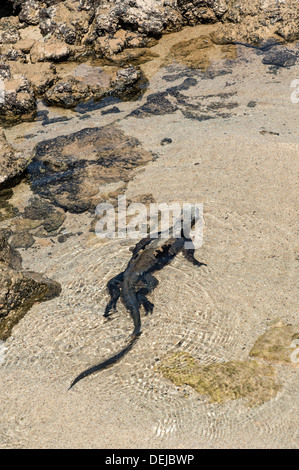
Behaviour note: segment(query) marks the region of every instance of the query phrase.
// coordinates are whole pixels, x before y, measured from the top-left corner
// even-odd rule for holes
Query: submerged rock
[[[0,236],[0,339],[4,340],[8,338],[11,333],[12,328],[19,322],[36,301],[42,301],[49,300],[60,294],[61,290],[60,284],[45,277],[40,274],[32,272],[26,272],[21,270],[21,256],[12,248],[11,248],[3,236]]]
[[[6,239],[5,238],[1,233],[0,235],[0,263],[4,263],[11,267],[13,267],[16,269],[21,269],[22,265],[22,260],[21,255],[8,244]]]
[[[75,107],[79,103],[89,99],[92,94],[89,85],[85,86],[78,80],[73,77],[66,77],[68,78],[59,81],[52,87],[47,91],[45,96],[45,100],[48,105],[52,105],[61,106],[68,108]]]
[[[98,102],[104,96],[107,91],[100,86],[91,86],[87,84],[82,83],[82,81],[71,76],[59,81],[52,87],[47,91],[44,98],[45,98],[46,103],[50,105],[61,106],[66,108],[70,108],[74,107],[78,104],[92,99]]]
[[[3,215],[4,219],[12,218],[9,222],[10,233],[9,236],[10,245],[14,248],[22,248],[26,249],[30,247],[35,243],[36,237],[43,238],[53,237],[58,235],[60,228],[64,222],[66,217],[65,212],[61,209],[57,208],[46,200],[38,197],[33,197],[29,199],[29,204],[25,207],[23,212],[19,211],[11,205],[7,206],[8,201],[3,201],[3,208],[1,205],[1,192],[0,195],[0,209],[5,209],[7,211]],[[10,208],[10,214],[6,213]],[[1,219],[1,210],[0,211],[0,221]]]
[[[147,96],[147,101],[141,106],[132,112],[131,115],[132,116],[140,118],[150,115],[163,115],[173,113],[178,110],[178,105],[174,104],[169,100],[169,96],[167,92],[160,92],[152,94]]]
[[[139,86],[143,84],[138,82],[142,80],[145,81],[144,77],[139,69],[133,66],[130,66],[123,69],[120,69],[117,73],[116,81],[112,82],[112,87],[111,94],[124,100],[128,100],[132,98],[137,92],[137,95],[141,93],[141,90]]]
[[[259,405],[275,397],[281,387],[275,380],[275,371],[271,366],[263,364],[253,360],[241,361],[233,361],[203,366],[190,354],[186,352],[177,352],[168,354],[162,359],[158,369],[164,377],[169,379],[176,385],[188,385],[194,389],[200,394],[208,396],[211,403],[221,403],[232,400],[244,398],[248,405],[253,406]]]
[[[267,65],[273,65],[279,67],[289,67],[294,66],[297,60],[297,55],[299,56],[299,53],[295,54],[294,51],[291,51],[285,48],[277,48],[275,47],[268,52],[263,59],[262,62]]]
[[[82,212],[94,207],[97,203],[97,195],[101,185],[121,180],[128,181],[131,171],[153,159],[153,155],[143,149],[137,139],[127,136],[115,126],[111,125],[97,128],[87,128],[75,133],[39,143],[36,147],[33,160],[28,168],[32,188],[34,192],[47,199],[66,210],[73,212]]]
[[[293,354],[298,347],[299,343],[299,327],[294,325],[286,325],[280,322],[276,325],[275,325],[258,338],[250,352],[250,357],[258,358],[272,362],[294,364],[298,364],[299,358],[293,358]]]

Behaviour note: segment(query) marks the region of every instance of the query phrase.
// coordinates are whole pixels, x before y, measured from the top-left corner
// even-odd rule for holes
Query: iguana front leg
[[[182,253],[186,259],[194,265],[199,267],[202,266],[208,266],[204,263],[199,262],[194,256],[195,250],[195,249],[190,248],[190,249],[183,248]],[[187,242],[191,242],[191,238],[190,240],[186,240]]]
[[[152,240],[150,236],[149,236],[145,238],[144,238],[137,243],[134,247],[130,247],[129,250],[132,252],[133,256],[137,254],[140,250],[145,248]]]

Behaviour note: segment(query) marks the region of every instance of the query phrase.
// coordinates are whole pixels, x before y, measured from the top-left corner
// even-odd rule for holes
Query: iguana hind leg
[[[106,306],[105,310],[104,317],[108,317],[110,314],[111,310],[116,308],[116,305],[119,298],[120,297],[121,287],[123,279],[123,272],[114,277],[107,283],[107,287],[110,295],[110,300]]]
[[[144,285],[140,288],[138,289],[137,294],[138,301],[142,304],[145,310],[145,315],[149,314],[147,313],[152,313],[154,308],[154,304],[149,301],[146,296],[148,294],[154,290],[157,286],[159,282],[154,276],[149,273],[148,273],[143,276],[142,277],[142,282]]]
[[[147,314],[149,313],[153,314],[154,304],[150,302],[144,294],[137,294],[138,298],[138,300],[143,306],[145,311],[145,315],[149,315]]]

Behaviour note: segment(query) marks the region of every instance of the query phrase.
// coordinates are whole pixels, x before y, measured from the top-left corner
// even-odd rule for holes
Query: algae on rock
[[[299,344],[299,326],[285,325],[281,322],[275,325],[258,338],[249,354],[251,357],[260,358],[272,362],[297,364],[292,361],[292,353],[294,349],[292,345],[296,346],[296,341],[297,339]]]
[[[252,406],[261,404],[275,397],[281,386],[275,380],[275,371],[270,365],[266,365],[253,360],[239,361],[234,361],[212,364],[205,366],[201,366],[197,360],[190,354],[186,352],[176,352],[167,354],[161,361],[158,369],[164,377],[169,379],[176,385],[180,386],[186,384],[193,388],[200,394],[208,396],[211,403],[220,403],[241,398],[245,398],[248,405]]]

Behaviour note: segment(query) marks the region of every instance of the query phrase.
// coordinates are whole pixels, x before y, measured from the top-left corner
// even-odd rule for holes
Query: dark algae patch
[[[299,54],[285,48],[281,47],[281,48],[277,47],[277,48],[272,49],[268,52],[265,55],[262,61],[264,65],[272,65],[278,67],[290,67],[296,64]]]
[[[38,197],[34,197],[29,200],[29,205],[25,207],[23,215],[23,219],[29,219],[35,221],[35,220],[40,221],[44,228],[46,232],[50,233],[57,230],[63,223],[65,219],[65,214],[63,211],[59,211],[48,202]]]
[[[173,113],[179,108],[174,104],[167,98],[168,94],[167,92],[160,92],[158,93],[152,94],[147,97],[146,103],[131,113],[131,116],[138,117],[138,118],[143,117],[150,115],[164,115],[168,114]]]
[[[229,118],[232,114],[232,110],[240,106],[236,101],[232,101],[232,97],[237,93],[221,93],[213,95],[207,95],[197,94],[197,90],[195,89],[192,96],[185,95],[183,91],[188,90],[192,87],[197,87],[198,81],[193,78],[188,78],[181,84],[177,86],[167,88],[165,92],[160,92],[148,95],[146,102],[130,114],[130,116],[141,118],[153,115],[165,115],[174,113],[179,110],[188,119],[195,119],[201,121],[217,118]]]
[[[26,207],[21,211],[9,204],[9,201],[0,199],[0,207],[2,206],[3,213],[7,217],[2,216],[2,220],[13,219],[9,221],[9,235],[6,236],[8,237],[12,248],[22,248],[26,249],[32,246],[35,242],[35,237],[44,238],[55,236],[59,232],[61,227],[65,220],[66,216],[64,211],[56,207],[48,201],[37,196],[35,196],[30,198]],[[12,190],[6,190],[5,192],[9,195]]]
[[[10,203],[9,201],[13,194],[13,191],[10,189],[5,189],[1,191],[0,192],[0,222],[2,222],[7,219],[13,218],[14,217],[18,214],[19,210]]]
[[[224,363],[211,364],[203,367],[192,355],[186,352],[175,352],[167,355],[162,359],[158,369],[165,378],[169,379],[177,386],[189,385],[200,394],[208,397],[211,403],[222,403],[230,400],[234,400],[244,398],[249,406],[259,405],[275,397],[280,387],[275,378],[275,370],[269,365],[252,360],[240,361],[231,361]]]
[[[105,115],[108,114],[115,114],[120,113],[120,111],[118,107],[116,106],[111,107],[113,108],[109,108],[106,110],[101,111],[101,114]]]
[[[26,249],[32,246],[35,242],[33,235],[29,232],[25,230],[21,231],[17,231],[12,237],[10,241],[11,247],[14,248],[24,248]]]

